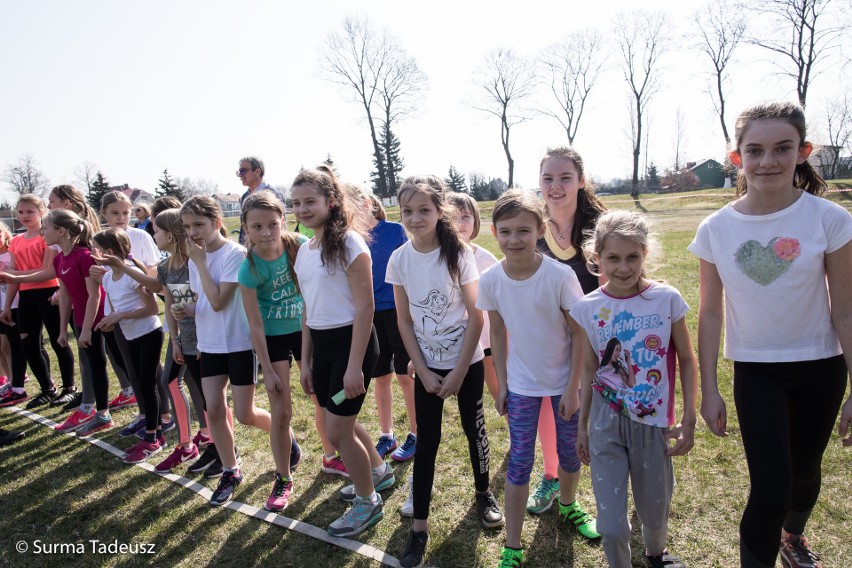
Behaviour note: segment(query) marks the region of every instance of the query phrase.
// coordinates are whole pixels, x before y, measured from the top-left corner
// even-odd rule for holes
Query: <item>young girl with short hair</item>
[[[255,353],[262,370],[271,409],[270,441],[276,470],[272,491],[264,506],[266,510],[277,512],[287,508],[293,488],[291,465],[291,451],[295,444],[294,435],[290,426],[292,415],[292,404],[289,379],[292,360],[301,361],[301,324],[303,304],[293,268],[299,248],[307,238],[287,230],[283,204],[272,192],[260,191],[248,196],[242,205],[241,222],[247,236],[248,250],[238,275],[243,304],[251,332]]]
[[[591,273],[598,272],[608,279],[605,284],[576,303],[569,315],[581,328],[574,339],[584,345],[583,368],[572,369],[572,381],[579,385],[583,376],[577,447],[579,458],[590,467],[597,508],[597,531],[602,535],[604,552],[610,567],[631,566],[630,540],[631,529],[628,517],[628,478],[631,484],[634,504],[642,526],[646,560],[652,568],[684,568],[684,564],[666,550],[669,511],[674,484],[672,456],[686,454],[693,446],[696,415],[697,366],[685,317],[688,307],[678,291],[671,286],[649,280],[645,272],[645,262],[653,243],[646,221],[639,213],[614,211],[599,216],[593,234],[584,242],[584,251]],[[634,387],[617,390],[596,378],[611,338],[618,338],[627,359],[633,361]],[[679,370],[683,399],[683,414],[679,423],[675,416],[676,364]]]
[[[130,464],[139,463],[160,452],[165,445],[159,413],[160,403],[157,391],[158,369],[163,339],[162,324],[157,316],[159,309],[155,297],[135,280],[120,270],[112,270],[104,276],[101,283],[110,306],[110,313],[101,320],[96,329],[104,331],[112,331],[119,326],[127,343],[129,357],[126,364],[135,370],[145,407],[145,433],[142,441],[128,448],[125,452],[124,462]],[[125,232],[117,228],[109,228],[96,234],[93,239],[96,261],[105,254],[115,256],[129,265],[129,269],[144,271],[146,267],[130,256],[130,239]]]
[[[108,409],[108,380],[103,335],[97,327],[103,317],[103,289],[88,273],[95,261],[90,250],[93,233],[91,225],[72,211],[55,209],[43,217],[43,235],[48,246],[57,245],[61,251],[54,259],[53,266],[60,285],[60,344],[68,345],[67,329],[72,313],[81,365],[84,369],[81,405],[63,422],[55,428],[58,432],[75,432],[81,437],[113,427],[113,422]]]
[[[181,215],[187,237],[186,243],[189,260],[190,287],[197,295],[197,300],[171,312],[180,320],[184,315],[195,315],[202,381],[209,425],[215,444],[207,447],[219,457],[205,469],[205,477],[222,476],[209,502],[212,506],[223,506],[231,500],[235,489],[243,480],[239,459],[234,442],[233,426],[229,418],[227,386],[231,383],[235,417],[244,424],[256,427],[268,433],[271,426],[269,413],[255,406],[254,399],[257,377],[251,338],[239,287],[238,273],[245,258],[245,248],[225,237],[222,209],[210,196],[193,196],[182,206]]]
[[[821,462],[843,399],[852,358],[852,220],[846,209],[820,197],[827,185],[806,160],[814,147],[806,139],[805,112],[794,103],[775,101],[755,105],[742,112],[735,123],[736,146],[728,156],[740,170],[737,185],[738,199],[704,219],[688,249],[700,258],[700,301],[698,336],[702,386],[701,413],[713,433],[726,437],[727,410],[716,383],[720,336],[725,321],[724,357],[733,360],[733,392],[750,480],[749,496],[740,525],[740,562],[744,568],[774,566],[779,552],[785,567],[817,567],[821,565],[803,533],[820,493]],[[844,402],[838,428],[844,447],[852,445],[848,432],[852,421],[852,396]]]
[[[389,262],[386,280],[393,285],[400,333],[415,370],[415,399],[418,427],[418,442],[415,456],[413,486],[413,523],[400,562],[401,566],[420,566],[428,539],[428,519],[437,453],[440,444],[444,400],[456,395],[463,430],[467,439],[474,481],[476,510],[483,526],[490,528],[502,526],[503,516],[489,486],[490,462],[489,446],[484,424],[483,393],[484,380],[483,353],[479,343],[482,326],[482,313],[475,307],[479,277],[473,253],[460,237],[454,223],[454,209],[445,199],[446,190],[440,178],[431,175],[405,178],[398,193],[402,222],[412,239],[393,253]]]
[[[509,190],[494,203],[491,229],[505,258],[481,277],[477,307],[488,313],[494,361],[499,388],[494,400],[498,413],[507,416],[510,435],[510,450],[505,492],[506,544],[502,550],[500,566],[506,568],[517,567],[523,560],[521,538],[530,478],[535,455],[535,437],[542,405],[548,402],[556,425],[560,478],[581,468],[576,449],[577,421],[561,402],[562,397],[576,399],[579,385],[569,381],[573,369],[582,363],[582,343],[572,340],[580,328],[567,315],[584,293],[573,270],[536,251],[536,242],[546,230],[543,207],[532,194]],[[560,504],[560,512],[567,516],[572,510],[574,495],[567,495],[567,483]]]
[[[17,325],[23,353],[41,388],[41,394],[27,403],[26,408],[32,408],[50,403],[65,404],[73,398],[77,390],[74,384],[74,357],[69,347],[58,342],[60,330],[59,307],[48,301],[58,289],[58,283],[52,269],[56,250],[47,246],[41,234],[41,217],[46,211],[43,201],[37,195],[25,194],[17,202],[17,215],[26,232],[13,237],[9,246],[10,259],[4,279],[8,282],[4,308],[0,320],[7,325]],[[57,393],[50,374],[50,363],[42,344],[42,328],[47,330],[52,348],[57,357],[62,381],[62,391]],[[3,401],[4,405],[23,402],[29,398],[22,382],[18,385],[13,376],[13,388]],[[12,304],[17,293],[19,297],[16,322],[12,320]],[[31,282],[17,279],[31,274],[39,281]],[[18,380],[23,381],[23,375]]]
[[[302,328],[302,361],[300,383],[307,394],[316,394],[318,402],[325,410],[325,428],[330,441],[338,451],[353,482],[340,492],[340,497],[353,503],[352,507],[327,528],[333,536],[352,536],[379,522],[384,515],[382,498],[377,492],[393,486],[395,480],[392,469],[378,455],[368,432],[357,421],[378,355],[378,344],[372,322],[374,307],[369,249],[363,237],[366,227],[331,169],[323,165],[315,169],[301,170],[292,184],[291,197],[294,211],[300,223],[314,232],[314,236],[299,249],[295,267],[305,304]]]

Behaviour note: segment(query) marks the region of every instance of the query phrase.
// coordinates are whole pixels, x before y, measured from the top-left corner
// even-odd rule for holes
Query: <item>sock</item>
[[[134,392],[132,387],[128,387],[124,389],[121,389],[121,394],[122,394],[126,397],[134,396]]]
[[[390,466],[385,462],[383,462],[380,466],[376,466],[378,467],[372,469],[373,475],[379,476],[384,474],[386,471]]]
[[[337,456],[336,452],[334,453],[325,455],[326,461],[330,461],[336,457]]]
[[[144,441],[148,443],[155,443],[157,438],[157,437],[156,433],[152,433],[146,432],[144,436]]]
[[[232,476],[236,477],[240,477],[241,472],[239,467],[234,467],[236,468],[223,468],[223,475],[227,472],[231,474]]]
[[[373,491],[370,496],[366,497],[364,501],[368,501],[372,504],[377,504],[379,498],[378,494],[374,491]]]
[[[92,414],[94,410],[95,405],[93,404],[81,404],[78,409],[81,413],[88,415]]]
[[[382,432],[381,435],[382,437],[386,437],[393,440],[394,434],[392,430],[389,432]]]
[[[25,392],[25,390],[22,386],[21,388],[17,387],[12,387],[12,391],[18,394],[24,394]]]

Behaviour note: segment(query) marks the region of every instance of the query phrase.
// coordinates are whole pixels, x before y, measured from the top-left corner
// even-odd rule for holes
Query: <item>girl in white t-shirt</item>
[[[331,535],[345,537],[354,535],[377,523],[383,516],[383,502],[377,491],[391,487],[395,481],[392,470],[379,456],[367,431],[357,420],[378,356],[378,342],[372,322],[374,309],[370,253],[363,236],[366,232],[364,221],[329,167],[322,165],[315,169],[301,170],[292,184],[291,197],[295,215],[302,225],[314,231],[314,236],[299,249],[295,267],[304,302],[300,383],[307,394],[315,394],[318,402],[325,410],[325,429],[330,442],[336,447],[353,482],[339,493],[342,499],[353,503],[351,508],[327,528]]]
[[[577,422],[576,411],[561,403],[562,398],[576,400],[579,384],[569,382],[572,368],[581,364],[582,343],[572,341],[573,329],[567,313],[583,295],[579,281],[571,268],[537,252],[536,243],[546,229],[542,204],[530,193],[511,191],[504,194],[493,204],[492,231],[504,256],[503,260],[482,276],[479,287],[478,308],[488,312],[493,353],[499,387],[494,401],[499,414],[507,416],[511,439],[505,498],[506,524],[506,544],[501,553],[501,566],[518,566],[523,560],[521,537],[530,477],[535,455],[535,438],[542,405],[547,400],[555,418],[560,479],[564,479],[581,468],[576,450]],[[566,517],[578,515],[575,496],[566,482],[561,486],[560,513]],[[594,521],[583,524],[585,529],[594,531]]]
[[[779,549],[785,566],[816,566],[817,558],[802,533],[819,496],[821,479],[820,464],[842,401],[852,360],[852,218],[844,208],[820,197],[827,185],[806,160],[814,147],[805,140],[806,126],[803,109],[792,103],[778,101],[758,104],[743,111],[735,124],[736,147],[728,156],[740,170],[737,186],[739,198],[705,219],[688,249],[699,257],[701,302],[698,323],[702,394],[701,414],[717,436],[726,436],[726,406],[717,386],[718,353],[723,320],[725,324],[724,356],[734,361],[734,397],[751,484],[750,493],[740,525],[740,555],[742,567],[774,566]],[[844,446],[851,446],[852,397],[843,404],[839,427]]]
[[[196,302],[171,307],[177,321],[188,315],[194,315],[204,397],[206,402],[208,423],[214,442],[212,446],[218,457],[204,471],[207,478],[222,476],[210,500],[210,505],[221,506],[231,501],[235,489],[242,481],[241,463],[234,444],[233,424],[227,401],[227,388],[230,379],[235,416],[240,422],[270,433],[271,419],[268,411],[255,407],[256,365],[247,318],[243,307],[238,277],[240,267],[245,259],[245,248],[226,237],[221,207],[210,196],[193,196],[182,206],[181,215],[187,237],[190,289],[197,294]]]
[[[160,403],[156,387],[159,375],[157,369],[163,342],[162,324],[157,316],[159,309],[153,294],[124,272],[113,270],[104,275],[101,283],[111,312],[96,325],[97,331],[108,332],[119,326],[127,341],[129,358],[126,362],[129,368],[135,369],[141,392],[145,401],[144,415],[146,420],[144,437],[140,442],[127,449],[124,458],[125,463],[139,463],[160,452],[165,445],[159,411]],[[130,239],[123,230],[110,228],[97,233],[93,238],[96,262],[103,254],[115,256],[134,268],[144,272],[145,266],[130,258]]]
[[[477,288],[479,276],[472,251],[460,237],[454,222],[455,209],[446,201],[444,183],[436,175],[405,178],[398,193],[402,222],[411,239],[393,252],[387,268],[386,281],[393,284],[400,333],[415,371],[415,398],[418,432],[413,481],[413,522],[404,552],[400,558],[400,566],[420,566],[428,539],[428,517],[437,455],[440,443],[444,400],[456,395],[463,430],[467,438],[476,494],[476,508],[482,524],[487,528],[503,526],[503,516],[489,487],[490,453],[484,422],[483,395],[484,377],[482,349],[479,344],[483,316],[476,306]]]

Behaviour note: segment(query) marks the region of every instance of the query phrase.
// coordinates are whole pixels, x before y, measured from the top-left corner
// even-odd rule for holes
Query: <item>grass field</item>
[[[196,494],[144,470],[126,465],[97,447],[56,433],[14,413],[1,411],[0,428],[26,430],[26,438],[14,446],[0,449],[0,511],[0,565],[20,567],[65,566],[163,566],[186,565],[249,566],[374,566],[378,563],[337,547],[230,511],[212,508]],[[695,447],[689,455],[675,460],[677,481],[672,510],[669,548],[693,567],[729,567],[737,565],[737,526],[747,493],[747,475],[731,394],[731,365],[721,363],[720,384],[729,406],[729,438],[716,439],[699,419]],[[426,565],[446,567],[495,566],[503,541],[502,531],[482,530],[475,516],[466,445],[453,404],[446,405],[444,435],[438,466]],[[679,198],[626,200],[617,196],[604,198],[610,208],[642,209],[654,221],[661,236],[664,262],[653,273],[678,288],[693,309],[687,319],[694,334],[698,303],[697,260],[685,250],[700,220],[731,197],[714,197],[719,191]],[[849,537],[852,515],[849,485],[852,452],[842,450],[835,433],[825,454],[823,490],[809,526],[809,537],[829,568],[852,567]],[[319,473],[321,448],[313,423],[313,409],[293,374],[294,429],[306,455],[295,476],[295,494],[285,515],[324,528],[345,510],[335,494],[344,481]],[[523,536],[528,566],[586,568],[606,565],[600,546],[588,543],[560,524],[554,510],[540,517],[527,516]],[[245,481],[236,494],[237,501],[261,507],[272,483],[273,463],[266,435],[237,424],[236,437],[243,459]],[[410,464],[394,465],[399,485],[384,493],[386,518],[356,539],[398,557],[404,545],[410,521],[399,518],[398,511],[405,498],[404,482],[411,470]],[[37,538],[44,543],[86,543],[91,539],[123,543],[154,543],[154,555],[119,555],[83,553],[33,554],[32,545]],[[486,393],[487,422],[492,458],[491,483],[502,503],[508,441],[506,422],[496,414]],[[404,434],[408,426],[399,389],[395,390],[396,433]],[[369,398],[360,417],[371,433],[379,432],[375,408]],[[595,508],[587,468],[580,486],[580,500],[591,509]],[[634,517],[634,564],[641,567],[641,537]],[[130,444],[113,430],[102,439],[122,449]],[[497,253],[486,223],[479,243]],[[130,409],[114,413],[118,426],[133,418]],[[847,192],[830,196],[849,208],[852,201]],[[61,422],[63,412],[41,409],[42,415]],[[259,406],[269,407],[263,387],[256,394]],[[18,553],[14,547],[20,540],[30,544],[30,552]],[[198,480],[212,489],[214,481]]]

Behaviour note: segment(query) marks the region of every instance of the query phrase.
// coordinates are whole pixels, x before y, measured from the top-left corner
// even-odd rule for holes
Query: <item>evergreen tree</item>
[[[88,201],[90,206],[96,211],[100,211],[103,196],[110,191],[110,186],[108,181],[104,177],[102,173],[98,171],[93,182],[91,183],[88,195]]]
[[[167,169],[164,169],[162,178],[158,180],[159,184],[158,188],[156,192],[156,197],[172,196],[183,202],[185,198],[184,193],[182,189],[169,174]]]
[[[451,165],[448,172],[448,177],[444,180],[447,187],[452,191],[466,193],[468,192],[468,190],[464,175],[460,173]]]
[[[490,186],[483,176],[478,174],[470,174],[470,195],[477,201],[486,201],[489,199],[490,191]]]
[[[326,158],[322,163],[330,168],[338,178],[340,178],[340,174],[329,152]]]
[[[646,183],[648,191],[654,193],[659,192],[661,185],[658,169],[656,165],[652,161],[647,168],[646,177]]]
[[[387,123],[382,128],[380,135],[380,145],[382,149],[382,163],[378,164],[375,155],[373,161],[375,169],[371,172],[370,177],[374,194],[381,198],[394,196],[401,181],[400,174],[405,167],[400,152],[400,142]]]

